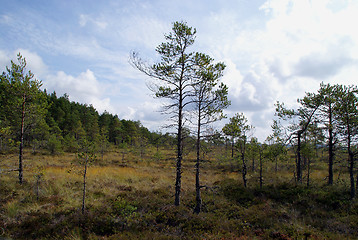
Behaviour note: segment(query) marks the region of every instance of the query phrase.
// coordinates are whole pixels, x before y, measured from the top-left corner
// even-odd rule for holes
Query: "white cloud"
[[[84,27],[88,24],[86,23],[91,23],[96,27],[102,30],[106,29],[108,25],[108,23],[104,20],[100,18],[93,18],[88,15],[82,14],[80,14],[79,19],[79,23],[81,27]]]
[[[49,92],[54,91],[59,95],[67,93],[72,101],[78,102],[86,104],[92,104],[99,112],[103,112],[105,110],[111,112],[115,111],[111,105],[109,97],[103,97],[103,93],[105,92],[105,88],[96,78],[94,74],[91,70],[87,69],[86,72],[81,73],[76,77],[69,75],[62,71],[58,71],[56,75],[51,75],[47,76],[44,82],[44,86]]]
[[[146,99],[149,100],[142,103],[129,106],[122,104],[116,107],[118,110],[120,118],[132,120],[140,120],[143,125],[152,131],[161,130],[162,127],[168,125],[168,115],[162,114],[160,112],[162,106],[160,100],[154,100]]]
[[[15,55],[19,53],[26,59],[27,65],[27,69],[34,73],[35,77],[40,79],[39,80],[43,77],[48,73],[48,69],[47,65],[43,62],[42,58],[35,52],[30,51],[26,49],[17,49],[14,53],[13,55]]]
[[[93,98],[89,99],[90,104],[92,104],[99,113],[104,113],[102,112],[106,111],[110,113],[115,114],[115,110],[112,105],[111,102],[110,98],[107,97],[103,98],[95,97],[91,97]]]
[[[350,78],[355,75],[351,70],[358,67],[358,32],[352,28],[352,23],[358,21],[358,4],[351,1],[341,4],[339,10],[333,9],[331,3],[340,1],[278,0],[268,0],[261,6],[261,10],[266,14],[266,18],[261,18],[261,24],[254,25],[250,22],[240,22],[240,28],[228,24],[230,29],[219,47],[228,66],[223,81],[228,85],[232,105],[229,109],[229,113],[244,112],[256,125],[270,127],[267,123],[271,123],[274,113],[274,104],[277,99],[292,107],[297,106],[296,100],[303,97],[306,92],[313,92],[318,90],[320,81],[340,83],[348,81],[344,79],[339,80],[340,76],[347,76],[347,73],[352,73]],[[259,131],[255,134],[261,134],[260,139],[264,139],[263,131]]]
[[[234,75],[224,77],[224,82],[229,82],[229,97],[233,105],[230,107],[231,111],[236,112],[252,112],[263,111],[269,108],[273,105],[275,97],[279,94],[278,81],[272,74],[264,63],[257,63],[252,66],[250,71],[243,77],[239,74],[239,80],[237,86],[232,86],[230,81],[225,80],[226,77],[230,79],[234,79]],[[230,93],[231,89],[234,89],[234,93]]]
[[[27,49],[18,49],[12,52],[9,52],[5,50],[0,50],[0,64],[1,68],[0,70],[5,71],[6,67],[11,67],[11,60],[18,64],[17,58],[17,54],[19,53],[21,54],[23,58],[25,58],[27,65],[26,67],[27,71],[31,71],[35,76],[35,78],[42,80],[42,77],[46,75],[48,71],[48,68],[41,58],[37,53],[30,51]]]
[[[223,77],[222,80],[228,87],[230,96],[234,97],[235,98],[239,96],[241,91],[242,86],[241,85],[243,80],[243,76],[242,76],[240,71],[234,62],[233,63],[230,59],[226,59],[224,60],[223,60],[226,65],[226,69]]]
[[[70,89],[69,90],[78,93],[75,95],[84,96],[89,96],[98,95],[99,93],[99,83],[96,79],[93,73],[88,68],[86,72],[82,72],[79,76],[75,77],[68,75],[64,72],[62,71],[58,72],[56,76],[50,77],[47,84],[50,87],[55,86],[60,90]]]
[[[88,21],[88,17],[86,15],[82,14],[80,16],[79,23],[81,27],[87,26],[86,25]]]

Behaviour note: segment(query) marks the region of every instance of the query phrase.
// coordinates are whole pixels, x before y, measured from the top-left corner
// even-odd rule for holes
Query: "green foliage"
[[[231,137],[234,145],[235,138],[239,140],[239,145],[241,150],[244,150],[244,146],[242,143],[247,141],[247,135],[253,128],[253,126],[249,125],[248,122],[247,118],[245,117],[243,113],[237,113],[232,117],[230,118],[230,122],[225,125],[222,130],[223,130],[224,134]]]
[[[149,141],[149,144],[156,144],[157,134],[151,132],[138,121],[124,120],[125,119],[120,120],[117,115],[113,115],[107,112],[102,113],[101,115],[91,106],[86,105],[73,102],[70,102],[67,95],[58,98],[55,92],[46,96],[50,106],[46,120],[48,125],[50,126],[50,132],[56,134],[64,139],[64,150],[70,152],[75,152],[78,150],[81,139],[85,138],[95,142],[98,150],[103,153],[108,149],[110,144],[113,144],[119,146],[126,144],[133,146],[139,144],[139,142],[145,139]],[[158,142],[162,145],[164,142]]]
[[[224,134],[233,138],[235,138],[239,137],[242,131],[241,127],[245,125],[247,121],[243,114],[239,114],[237,113],[236,115],[230,118],[230,122],[224,126],[222,130],[223,130]]]
[[[221,183],[221,190],[224,196],[230,200],[235,202],[243,206],[249,206],[254,200],[254,195],[251,190],[249,190],[236,182],[232,180],[226,180]]]
[[[137,207],[129,203],[124,199],[120,196],[118,196],[113,202],[112,206],[113,212],[116,216],[119,216],[127,218],[133,217],[136,215]]]
[[[95,144],[92,142],[85,139],[82,139],[80,142],[80,148],[78,154],[77,153],[78,164],[85,167],[90,165],[95,161],[97,156],[96,155]]]
[[[47,104],[44,93],[39,89],[42,85],[41,81],[34,79],[34,74],[30,71],[26,71],[27,64],[25,58],[24,59],[20,53],[17,56],[18,64],[11,60],[11,68],[7,67],[5,72],[0,76],[1,84],[1,97],[2,108],[0,116],[16,131],[20,130],[22,118],[26,117],[25,125],[33,125],[40,121],[46,112]]]
[[[1,120],[0,122],[0,153],[7,153],[11,152],[15,150],[17,145],[13,138],[13,135],[10,126],[5,127],[1,127]]]
[[[80,147],[80,146],[78,142],[75,138],[74,135],[68,134],[64,137],[64,138],[63,142],[64,148],[66,152],[70,152],[74,153],[78,151]]]
[[[48,140],[47,147],[51,154],[61,154],[63,151],[61,139],[60,139],[56,136],[55,135],[51,135]]]
[[[350,174],[350,186],[351,198],[355,197],[356,182],[354,174],[355,156],[354,148],[358,143],[357,133],[358,125],[358,108],[357,87],[353,86],[333,85],[321,83],[320,88],[317,93],[306,93],[305,97],[297,100],[300,106],[297,110],[292,110],[285,108],[283,103],[276,103],[276,115],[282,120],[287,122],[285,130],[289,132],[286,137],[286,141],[297,146],[295,150],[296,156],[296,165],[297,181],[302,183],[301,158],[301,153],[306,159],[310,159],[315,156],[314,151],[318,152],[318,144],[324,144],[325,138],[328,148],[328,184],[333,186],[334,167],[333,169],[335,153],[338,144],[346,150],[348,157],[348,166]],[[278,130],[284,126],[278,121],[274,121],[273,129],[274,131],[274,138],[283,130]]]
[[[271,142],[265,149],[264,153],[265,157],[266,158],[272,161],[276,160],[282,155],[286,156],[287,154],[287,150],[286,146],[279,142],[273,143]]]
[[[44,124],[43,119],[47,110],[47,102],[45,98],[45,94],[40,90],[42,83],[36,79],[34,79],[34,74],[30,71],[25,70],[27,64],[25,58],[24,59],[20,53],[17,56],[18,64],[12,61],[11,62],[11,68],[6,67],[6,71],[0,77],[1,103],[2,105],[0,117],[0,123],[4,122],[10,126],[15,134],[19,134],[15,137],[19,142],[19,166],[18,170],[19,174],[19,183],[23,184],[23,152],[25,136],[33,129]]]
[[[163,155],[160,151],[156,151],[154,155],[154,159],[157,161],[159,161],[163,159]]]
[[[40,91],[41,81],[34,79],[34,74],[26,69],[27,63],[20,53],[17,56],[18,64],[11,60],[11,68],[7,67],[0,77],[0,103],[1,107],[0,112],[0,151],[11,151],[15,143],[19,141],[23,143],[27,140],[42,140],[46,139],[48,127],[44,121],[44,117],[47,109],[47,103],[44,93]],[[24,136],[23,140],[20,136]]]

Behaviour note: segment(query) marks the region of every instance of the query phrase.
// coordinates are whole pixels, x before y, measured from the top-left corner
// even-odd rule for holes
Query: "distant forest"
[[[44,118],[40,120],[41,115],[33,115],[27,119],[24,131],[24,146],[32,148],[34,153],[40,149],[47,149],[53,154],[57,154],[63,152],[77,152],[79,148],[79,144],[82,139],[86,139],[97,144],[98,151],[108,149],[110,145],[115,145],[120,147],[146,145],[150,144],[155,146],[160,145],[169,144],[173,141],[174,137],[168,133],[152,132],[142,125],[140,121],[136,121],[121,119],[117,116],[105,111],[101,114],[91,105],[70,101],[68,94],[58,97],[55,92],[48,94],[45,89],[43,92],[42,104],[46,106]],[[10,120],[6,118],[7,113],[5,107],[1,107],[0,114],[3,117],[0,123],[1,130],[0,145],[0,153],[6,153],[18,150],[18,141],[20,137],[20,130],[19,125],[14,125],[10,124]]]

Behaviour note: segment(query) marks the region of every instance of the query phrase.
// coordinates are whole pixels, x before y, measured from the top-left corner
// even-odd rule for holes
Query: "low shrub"
[[[253,193],[250,189],[246,188],[240,184],[231,179],[226,179],[219,184],[221,193],[228,199],[237,203],[244,206],[249,206],[254,201],[255,197]]]

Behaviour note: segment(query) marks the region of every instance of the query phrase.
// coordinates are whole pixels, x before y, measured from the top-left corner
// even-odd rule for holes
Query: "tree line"
[[[22,163],[24,147],[31,148],[34,153],[45,148],[52,154],[57,154],[64,151],[69,152],[77,152],[81,147],[81,143],[85,140],[94,143],[98,152],[104,152],[111,146],[121,147],[151,145],[158,146],[169,145],[173,140],[173,136],[167,133],[163,134],[159,132],[151,132],[138,121],[126,120],[105,111],[101,114],[91,105],[77,103],[70,100],[68,94],[58,97],[55,92],[49,94],[45,90],[41,90],[42,82],[34,78],[34,74],[26,69],[27,64],[25,58],[19,53],[17,57],[17,62],[11,61],[11,66],[6,68],[0,77],[0,153],[3,154],[13,152],[19,149],[19,180],[21,184],[23,180],[23,168]]]

